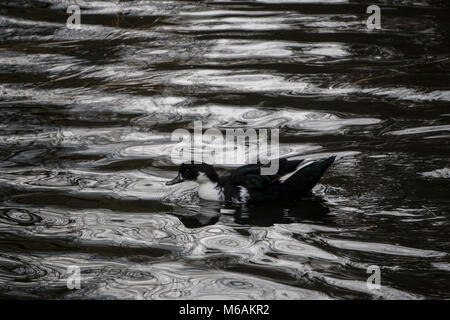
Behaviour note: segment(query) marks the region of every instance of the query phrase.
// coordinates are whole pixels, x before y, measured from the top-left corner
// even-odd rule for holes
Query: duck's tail
[[[289,197],[302,195],[308,192],[317,184],[324,173],[327,169],[335,160],[335,156],[326,158],[315,161],[305,161],[299,165],[298,169],[292,173],[280,179],[281,184],[280,186],[285,194]]]

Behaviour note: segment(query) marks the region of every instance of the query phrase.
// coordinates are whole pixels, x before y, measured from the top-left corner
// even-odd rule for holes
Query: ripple
[[[441,168],[443,169],[438,169],[431,171],[426,172],[422,172],[421,175],[426,176],[424,177],[439,178],[450,178],[450,168]]]
[[[445,131],[450,131],[450,126],[448,125],[443,125],[439,126],[430,126],[411,128],[394,131],[388,132],[388,134],[395,135],[403,135],[420,134],[432,132]]]
[[[295,42],[283,42],[241,41],[224,39],[224,40],[215,41],[213,46],[210,50],[210,52],[205,55],[208,58],[231,59],[239,59],[253,57],[251,58],[266,57],[286,57],[294,54],[291,48],[298,46]]]
[[[273,242],[273,247],[272,247],[275,252],[279,252],[284,254],[288,254],[302,257],[317,258],[325,259],[330,260],[337,260],[338,258],[337,256],[326,252],[312,245],[310,245],[296,241],[290,240],[278,240]]]
[[[447,253],[437,251],[433,250],[426,250],[407,247],[396,245],[378,243],[362,242],[356,241],[340,240],[324,239],[325,242],[332,246],[341,249],[361,251],[383,254],[399,256],[421,257],[425,258],[442,257],[447,256]]]
[[[24,209],[21,209],[11,208],[9,209],[0,209],[0,220],[6,220],[6,221],[15,223],[15,224],[27,226],[33,225],[42,221],[42,218],[38,215],[28,210]]]
[[[312,299],[325,299],[328,297],[315,291],[298,288],[294,288],[281,284],[277,284],[250,276],[244,276],[239,274],[227,272],[218,272],[212,273],[206,270],[190,268],[188,278],[181,265],[165,266],[161,265],[160,267],[177,274],[176,280],[172,285],[177,288],[177,292],[183,291],[184,295],[175,298],[192,299],[230,299],[234,300],[249,297],[252,299],[291,299],[295,298]],[[173,290],[167,288],[163,288],[164,295],[161,294],[161,288],[146,294],[146,298],[159,299],[169,298],[165,292]]]
[[[209,251],[210,250],[221,252],[241,252],[250,246],[252,242],[248,238],[241,236],[230,234],[225,234],[222,235],[205,236],[201,238],[199,243],[205,246],[205,250]]]

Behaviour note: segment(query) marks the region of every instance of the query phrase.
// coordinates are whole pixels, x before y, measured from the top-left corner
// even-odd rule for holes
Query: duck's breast
[[[218,183],[207,182],[209,183],[203,183],[199,185],[198,194],[200,198],[205,200],[212,201],[223,201],[224,199],[223,193],[221,188],[216,184]]]

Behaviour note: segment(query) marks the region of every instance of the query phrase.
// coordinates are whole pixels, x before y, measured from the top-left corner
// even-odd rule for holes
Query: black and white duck
[[[261,167],[266,166],[262,164],[251,164],[242,166],[236,169],[228,176],[219,177],[213,166],[205,163],[198,164],[190,163],[181,164],[177,177],[172,180],[167,182],[166,185],[171,185],[187,181],[193,181],[199,183],[198,194],[201,199],[212,201],[228,201],[242,203],[251,202],[285,200],[293,200],[301,197],[307,194],[319,181],[326,170],[335,160],[335,156],[323,159],[310,161],[279,159],[278,171],[272,175],[261,175]]]

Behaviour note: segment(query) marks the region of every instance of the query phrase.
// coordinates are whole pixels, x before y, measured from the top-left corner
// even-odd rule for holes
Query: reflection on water
[[[67,29],[65,11],[70,1],[42,0],[27,1],[10,0],[0,3],[0,296],[17,298],[228,299],[343,299],[356,298],[395,299],[449,298],[449,206],[448,191],[449,167],[449,39],[448,4],[438,1],[403,1],[382,5],[382,31],[366,30],[366,6],[354,1],[80,1],[82,30]],[[337,160],[310,197],[286,203],[236,205],[211,203],[197,199],[194,184],[163,185],[178,169],[169,156],[176,145],[170,135],[176,128],[193,128],[193,120],[202,120],[203,128],[280,128],[281,156],[316,158],[336,154]],[[79,265],[83,277],[80,291],[66,288],[67,266]],[[381,266],[381,290],[368,290],[366,283],[368,266]],[[228,173],[232,168],[219,163],[220,174]]]

